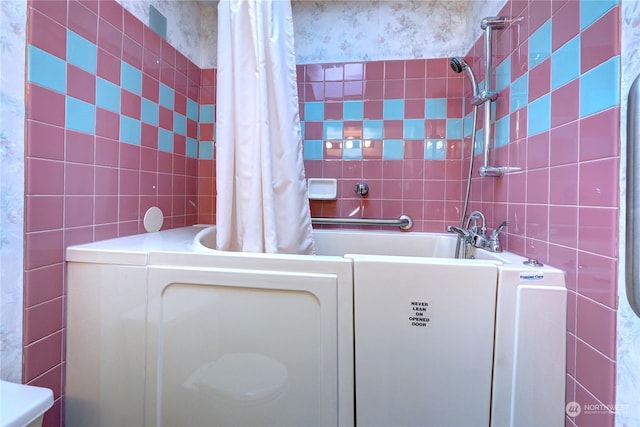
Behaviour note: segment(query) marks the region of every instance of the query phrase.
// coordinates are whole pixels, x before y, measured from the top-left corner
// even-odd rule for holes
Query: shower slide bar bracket
[[[403,214],[397,219],[380,219],[358,218],[311,218],[312,224],[315,225],[352,225],[375,226],[389,226],[391,227],[396,226],[403,230],[407,230],[411,229],[413,225],[413,221],[410,216]]]
[[[626,231],[625,254],[625,273],[627,298],[633,311],[640,317],[640,210],[640,174],[637,170],[640,166],[640,126],[640,74],[631,85],[628,97],[627,124],[627,141],[626,196]]]

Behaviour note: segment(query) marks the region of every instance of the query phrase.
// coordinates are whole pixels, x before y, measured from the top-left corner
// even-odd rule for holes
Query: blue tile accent
[[[201,141],[199,144],[199,158],[202,159],[209,160],[213,160],[214,158],[214,143],[211,141]]]
[[[173,129],[174,133],[181,135],[186,135],[186,116],[183,115],[176,112],[174,112],[173,115]]]
[[[484,131],[483,129],[479,129],[476,133],[476,139],[474,149],[474,154],[478,155],[482,153],[484,149]]]
[[[396,119],[404,119],[404,100],[400,99],[395,99],[391,100],[383,100],[383,119],[389,120]]]
[[[513,112],[521,108],[526,106],[528,103],[528,93],[529,77],[528,73],[523,74],[523,75],[513,82],[510,89],[510,112]]]
[[[174,139],[173,132],[167,130],[159,127],[158,138],[158,150],[173,153],[173,145]]]
[[[323,141],[317,140],[305,140],[303,146],[303,155],[304,159],[315,160],[319,160],[323,159]]]
[[[426,139],[424,146],[424,160],[444,160],[446,157],[446,144],[444,140],[432,139]]]
[[[121,141],[136,145],[140,145],[141,141],[141,121],[122,115],[120,118],[120,139]]]
[[[122,88],[126,89],[135,94],[141,95],[142,85],[142,72],[123,61],[121,64],[121,84]]]
[[[580,73],[580,53],[581,49],[580,44],[580,36],[578,35],[569,41],[553,53],[551,61],[551,87],[553,91],[574,79],[579,77]]]
[[[464,133],[464,137],[470,137],[473,129],[473,110],[472,112],[466,115],[465,116],[463,120]]]
[[[141,120],[146,123],[156,126],[158,126],[159,118],[159,108],[158,104],[147,99],[142,97],[141,108]]]
[[[543,96],[530,103],[528,107],[528,136],[530,136],[549,130],[550,126],[550,118],[551,114],[550,101],[550,93]]]
[[[462,138],[462,119],[446,119],[446,139],[458,139]]]
[[[496,71],[496,90],[500,91],[504,89],[510,85],[511,81],[511,59],[509,56],[498,65]]]
[[[580,0],[580,28],[583,30],[590,25],[616,5],[619,4],[618,0]]]
[[[119,86],[112,83],[97,76],[96,81],[96,105],[101,108],[120,114],[120,98],[121,94]]]
[[[71,30],[67,30],[67,42],[66,46],[67,56],[67,61],[72,64],[92,74],[96,74],[97,66],[97,47],[95,44],[80,36]]]
[[[348,120],[362,120],[364,116],[364,105],[363,101],[345,101],[343,104],[343,119]]]
[[[547,20],[529,39],[529,69],[533,68],[551,55],[552,40],[551,35],[551,20]]]
[[[404,153],[403,140],[395,139],[390,139],[386,140],[383,140],[383,145],[382,158],[388,160],[399,159],[403,159]]]
[[[404,126],[403,134],[405,139],[423,139],[424,137],[425,125],[425,121],[421,119],[405,119],[403,124]]]
[[[616,56],[601,64],[582,75],[580,82],[580,118],[584,117],[611,107],[620,105],[620,91],[619,87],[620,75],[620,57]]]
[[[495,147],[507,146],[510,141],[510,119],[508,115],[496,121],[495,126]]]
[[[363,158],[362,153],[362,144],[361,140],[344,140],[343,143],[343,159],[357,160]]]
[[[447,109],[446,98],[435,98],[431,99],[426,99],[425,104],[425,117],[428,119],[439,119],[446,118],[446,113]]]
[[[304,102],[304,114],[305,120],[310,121],[320,121],[324,120],[324,102]]]
[[[189,98],[187,98],[187,117],[192,120],[197,121],[198,121],[198,104],[194,101]]]
[[[213,123],[215,115],[214,114],[214,105],[201,105],[200,108],[200,117],[199,122],[202,123]]]
[[[323,128],[323,135],[325,140],[343,140],[343,121],[324,121]]]
[[[175,91],[162,83],[160,83],[159,96],[159,101],[160,105],[171,110],[174,110]]]
[[[95,123],[96,111],[95,106],[84,101],[68,96],[66,98],[65,127],[67,128],[82,132],[91,134],[95,134]]]
[[[304,141],[305,137],[305,123],[304,121],[300,121],[301,137]]]
[[[196,139],[191,138],[187,137],[186,140],[186,156],[192,158],[197,158],[198,154],[198,143]]]
[[[383,120],[363,120],[363,139],[367,140],[378,139],[382,139],[383,135]]]
[[[66,93],[66,65],[65,61],[34,46],[28,45],[28,81],[62,93]]]

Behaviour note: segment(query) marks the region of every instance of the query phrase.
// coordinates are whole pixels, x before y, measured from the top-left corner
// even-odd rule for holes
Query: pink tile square
[[[141,97],[138,95],[132,93],[125,89],[121,89],[121,97],[120,95],[121,103],[120,110],[123,115],[134,118],[139,120],[141,116]]]
[[[614,360],[616,356],[615,342],[612,338],[616,336],[616,314],[615,310],[593,301],[578,294],[577,301],[577,334],[580,339],[594,348],[610,359]]]
[[[405,67],[405,60],[388,60],[384,62],[385,66],[385,74],[384,76],[385,80],[396,79],[404,79],[405,77],[404,67]]]
[[[25,227],[27,232],[43,231],[61,228],[63,223],[63,196],[42,196],[34,195],[25,197]]]
[[[157,191],[157,173],[152,172],[140,171],[140,194],[148,196],[153,195],[155,196]]]
[[[324,87],[325,90],[324,95],[324,100],[342,101],[344,96],[343,87],[343,82],[325,82]]]
[[[550,168],[550,181],[552,184],[549,190],[549,200],[551,204],[566,205],[577,205],[578,201],[578,165],[574,164],[560,166]]]
[[[91,104],[95,104],[96,83],[95,79],[95,75],[90,74],[81,69],[67,63],[67,95],[70,95],[87,102]]]
[[[119,137],[120,116],[113,112],[96,107],[96,135],[101,137],[108,138],[116,141]]]
[[[121,169],[127,169],[138,170],[140,167],[140,151],[141,147],[136,145],[123,143],[120,147],[119,156],[119,164]]]
[[[67,0],[32,0],[29,4],[31,8],[38,11],[43,15],[48,17],[65,26],[67,25]]]
[[[347,139],[354,139],[358,140],[362,139],[362,135],[363,129],[362,121],[344,121],[343,126],[344,137]],[[326,110],[325,113],[326,115]]]
[[[98,225],[94,226],[94,236],[96,241],[109,239],[117,237],[118,227],[117,223],[108,224]],[[115,204],[117,207],[117,200]]]
[[[123,21],[124,33],[141,45],[144,41],[143,36],[143,32],[144,24],[128,10],[124,9],[123,12]]]
[[[152,78],[156,81],[160,78],[160,58],[147,49],[143,49],[142,69],[145,74],[143,75],[143,79],[145,78],[149,79]]]
[[[27,113],[26,118],[63,127],[65,126],[65,96],[61,94],[35,84],[28,83],[27,87],[28,93],[27,100]]]
[[[566,280],[567,288],[575,291],[577,288],[577,265],[578,251],[574,248],[552,244],[549,244],[549,264],[564,271],[566,275]],[[550,228],[550,236],[553,235]]]
[[[403,160],[403,178],[405,181],[409,180],[420,181],[419,185],[415,183],[417,186],[423,187],[421,183],[424,176],[424,172],[425,162],[421,157],[416,158],[410,158]],[[417,145],[414,143],[418,142],[420,146],[422,141],[407,140],[405,143],[405,152],[407,152],[406,145]]]
[[[579,90],[579,79],[575,79],[565,85],[555,90],[551,94],[551,124],[552,128],[577,120],[579,117],[579,103],[580,97]]]
[[[73,162],[91,165],[94,163],[94,136],[89,134],[70,130],[66,130],[65,159],[68,162]]]
[[[118,197],[118,220],[120,223],[124,221],[132,221],[138,219],[138,215],[139,195],[122,195]]]
[[[158,127],[150,125],[146,123],[142,123],[141,128],[141,143],[142,147],[147,147],[156,149],[158,144]]]
[[[166,40],[161,40],[161,56],[163,61],[174,67],[176,63],[176,49],[170,44]]]
[[[62,330],[63,306],[63,298],[59,297],[54,299],[24,310],[24,345],[28,345],[40,339]]]
[[[398,160],[382,160],[382,176],[383,180],[387,180],[402,179],[403,168],[402,165],[402,161]]]
[[[201,81],[201,70],[196,64],[191,61],[188,61],[187,66],[187,71],[186,75],[187,75],[189,80],[194,82],[195,84],[199,86]]]
[[[77,196],[65,196],[64,201],[65,216],[64,221],[65,228],[88,226],[93,225],[94,214],[93,210],[94,206],[94,200],[93,196]]]
[[[608,159],[599,160],[588,162],[584,162],[580,164],[579,201],[580,205],[585,206],[618,207],[618,192],[619,158],[610,158]]]
[[[174,83],[176,92],[186,97],[188,90],[189,81],[186,74],[179,72],[174,72]],[[163,67],[166,66],[164,62],[163,63]]]
[[[343,102],[328,102],[324,104],[324,120],[342,120],[343,116]]]
[[[404,98],[404,88],[405,80],[384,80],[384,99],[400,99]]]
[[[614,401],[615,383],[615,362],[592,348],[579,339],[576,341],[576,378],[580,384],[587,388],[599,401],[609,403]],[[578,330],[580,330],[580,324],[578,324]],[[579,303],[578,310],[580,309],[580,300]]]
[[[426,98],[445,98],[447,95],[447,83],[448,79],[444,77],[439,78],[433,77],[427,77],[426,84]],[[451,95],[460,97],[461,93],[453,94]],[[426,72],[429,73],[429,71]]]
[[[382,150],[383,142],[380,140],[368,140],[363,143],[362,153],[364,159],[382,159]],[[375,177],[380,176],[381,170],[381,163],[368,161],[365,164],[365,171],[370,170],[377,168],[378,175],[374,174]]]
[[[123,27],[123,21],[124,9],[117,1],[113,0],[101,0],[99,3],[100,7],[99,12],[101,18],[104,19],[116,28],[122,31]]]
[[[110,167],[95,166],[95,195],[118,195],[118,169]]]
[[[122,59],[134,67],[140,70],[142,69],[143,51],[143,47],[135,41],[129,37],[125,35],[123,36],[122,53]]]
[[[549,205],[549,229],[548,233],[550,242],[555,244],[567,246],[573,248],[577,247],[577,220],[578,216],[577,212],[577,208],[569,206],[563,206]]]
[[[41,13],[35,9],[29,9],[29,25],[27,30],[28,42],[33,45],[61,59],[66,59],[66,29],[61,25],[50,17]],[[56,3],[54,2],[43,2],[41,3]]]
[[[98,20],[98,16],[92,11],[79,2],[71,0],[68,4],[68,25],[69,29],[95,44],[97,42]]]
[[[166,63],[161,60],[160,69],[160,81],[171,88],[175,88],[176,71],[173,67]],[[186,75],[182,74],[182,82],[186,82],[184,76]]]
[[[174,98],[174,111],[180,114],[185,115],[186,115],[186,97],[184,94],[176,92]]]
[[[98,21],[98,47],[103,49],[119,59],[122,55],[123,35],[121,31],[113,26],[101,17]]]
[[[594,427],[611,426],[615,425],[615,414],[607,410],[601,411],[582,411],[575,419],[575,425],[582,427]],[[576,383],[576,395],[575,400],[580,403],[585,408],[599,408],[601,404],[603,408],[614,407],[616,403],[604,403],[593,397],[593,391],[589,388],[588,392],[580,383]],[[606,392],[609,396],[605,402],[615,402],[614,391]],[[600,373],[601,377],[610,374],[610,368],[605,371]],[[615,379],[615,371],[611,376]]]
[[[581,34],[580,42],[581,46],[581,73],[584,73],[620,53],[620,35],[619,24],[620,20],[619,11],[619,7],[616,6],[584,30]]]
[[[64,156],[64,129],[60,127],[47,124],[36,121],[27,120],[27,144],[26,151],[28,156],[33,157],[38,157],[43,159],[62,160]]]
[[[40,194],[43,195],[62,195],[64,188],[64,162],[34,158],[28,158],[26,168],[27,179],[26,184],[27,194],[34,195]]]
[[[618,208],[599,208],[579,207],[578,249],[614,258],[617,257],[618,249]]]
[[[547,205],[549,200],[549,168],[542,168],[540,169],[531,169],[526,172],[526,201],[530,204],[542,204]],[[542,224],[546,225],[546,221]]]
[[[580,21],[576,18],[580,16],[580,2],[568,1],[554,13],[552,19],[552,51],[555,52],[555,51],[577,35],[580,31]]]
[[[174,157],[174,173],[184,174],[185,168],[184,156],[186,151],[186,137],[178,134],[174,134],[174,143],[173,152],[176,157]],[[177,157],[178,154],[181,157]]]
[[[383,101],[379,100],[365,100],[363,109],[364,115],[364,119],[379,120],[383,119]]]
[[[509,175],[509,203],[524,203],[526,200],[526,191],[521,191],[527,187],[527,173],[514,173]]]
[[[93,194],[94,189],[93,185],[94,175],[94,166],[77,163],[66,162],[64,168],[64,174],[65,178],[64,191],[65,195]]]
[[[159,127],[169,130],[173,130],[173,111],[166,108],[162,106],[159,106]]]
[[[157,163],[158,153],[156,149],[148,148],[143,146],[140,150],[140,169],[144,171],[157,172]]]
[[[176,70],[185,74],[189,73],[188,72],[189,65],[189,61],[183,54],[178,51],[176,51],[176,61],[175,66]]]
[[[344,81],[344,64],[323,64],[324,72],[324,81]]]
[[[62,365],[57,365],[57,366],[31,381],[29,385],[37,386],[51,389],[53,392],[53,398],[58,399],[61,395],[63,391],[63,384],[62,380],[64,376]]]
[[[384,95],[384,81],[380,80],[368,80],[364,82],[364,100],[378,100],[383,99]]]
[[[617,303],[617,263],[615,259],[594,254],[588,252],[578,251],[577,277],[578,289],[579,293],[611,308],[615,308]]]
[[[105,224],[118,222],[118,196],[114,195],[106,196],[95,195],[94,208],[95,211],[94,220],[95,224]],[[97,235],[95,239],[99,239]]]
[[[425,116],[425,104],[424,99],[406,99],[404,107],[405,108],[404,113],[404,119],[423,119]],[[461,115],[457,116],[460,117]]]
[[[199,96],[200,86],[195,82],[191,79],[188,80],[187,93],[187,97],[196,102],[198,102],[199,98]]]
[[[510,114],[510,104],[508,100],[510,99],[510,89],[511,88],[507,87],[499,93],[499,98],[505,101],[496,103],[494,120],[498,120]]]
[[[403,204],[409,200],[415,200],[422,201],[424,188],[423,185],[423,181],[418,179],[404,179],[402,182],[402,192]],[[421,214],[414,217],[420,218]],[[416,213],[422,214],[421,210]],[[420,209],[423,207],[420,205]]]
[[[372,61],[365,63],[365,80],[380,80],[384,79],[385,61]]]
[[[530,102],[550,92],[551,70],[551,58],[548,58],[529,71],[529,101]],[[547,0],[540,0],[544,2]]]
[[[446,77],[450,72],[449,58],[437,58],[433,59],[426,59],[426,74],[427,78],[431,78]]]
[[[578,122],[573,122],[559,127],[553,128],[550,133],[550,165],[552,166],[565,164],[578,163],[579,151],[580,140]],[[576,175],[574,179],[577,179],[577,173]]]
[[[403,127],[403,120],[383,120],[383,137],[386,139],[402,139],[404,130]]]
[[[429,119],[425,121],[425,138],[430,139],[435,139],[444,138],[446,135],[446,119]]]
[[[405,61],[405,73],[407,79],[416,78],[426,78],[426,59],[413,59]]]
[[[419,78],[415,79],[409,79],[405,80],[404,94],[404,98],[408,100],[413,99],[418,99],[424,101],[426,90],[426,82],[424,78]]]
[[[28,382],[48,371],[58,365],[62,362],[62,354],[63,332],[59,331],[31,344],[25,346],[23,350],[24,365],[23,370],[23,381]]]
[[[472,86],[468,81],[467,77],[461,78],[458,76],[450,76],[445,80],[447,81],[446,88],[446,98],[453,98],[462,96],[466,96],[465,89],[469,91],[469,98],[471,98],[471,90]]]
[[[25,271],[24,294],[24,307],[28,308],[63,295],[63,277],[64,263],[49,265],[41,268]]]
[[[119,144],[117,140],[110,139],[97,136],[95,144],[96,165],[111,166],[115,167],[118,166],[119,156]]]
[[[101,48],[98,48],[97,63],[97,75],[102,78],[111,82],[119,86],[120,84],[120,78],[121,64],[119,58]]]
[[[524,20],[517,24],[513,24],[512,28],[516,28],[519,30],[513,32],[514,42],[514,52],[511,58],[511,81],[514,81],[523,75],[529,70],[528,57],[529,53],[528,46],[528,38],[523,41],[521,39],[525,37],[521,32],[523,30],[522,26],[525,21]]]
[[[595,160],[610,157],[614,157],[619,155],[619,145],[618,143],[620,134],[619,123],[619,108],[611,108],[606,110],[584,118],[580,122],[580,161]]]
[[[507,219],[509,226],[508,230],[509,235],[526,236],[526,205],[518,203],[508,203],[508,219]]]
[[[541,25],[551,18],[551,0],[538,0],[529,3],[528,9],[529,11],[529,35],[533,34]]]
[[[323,145],[323,159],[342,159],[342,141],[325,141]]]
[[[63,249],[62,230],[51,230],[53,231],[34,232],[25,234],[26,251],[25,252],[25,265],[26,269],[33,269],[49,265],[63,262],[64,258]]]
[[[540,244],[548,240],[549,221],[549,208],[547,205],[533,204],[528,204],[526,208],[526,223],[527,237],[531,239],[536,239],[543,242],[535,243]],[[546,253],[546,243],[544,246],[544,252],[540,255],[544,256],[537,258],[546,263],[547,254]],[[527,255],[534,255],[530,253]]]
[[[173,167],[173,158],[172,154],[162,151],[158,151],[158,171],[165,173],[172,173]]]

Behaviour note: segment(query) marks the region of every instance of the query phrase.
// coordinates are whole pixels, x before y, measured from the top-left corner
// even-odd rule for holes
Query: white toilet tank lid
[[[4,381],[0,381],[0,427],[22,427],[27,425],[44,413],[53,405],[53,391],[47,388],[25,385]]]

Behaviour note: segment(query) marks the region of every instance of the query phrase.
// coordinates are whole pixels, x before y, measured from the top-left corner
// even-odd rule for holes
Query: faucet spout
[[[468,239],[471,235],[468,231],[456,226],[449,225],[445,228],[447,232],[453,232],[457,234],[462,238],[464,239]]]

